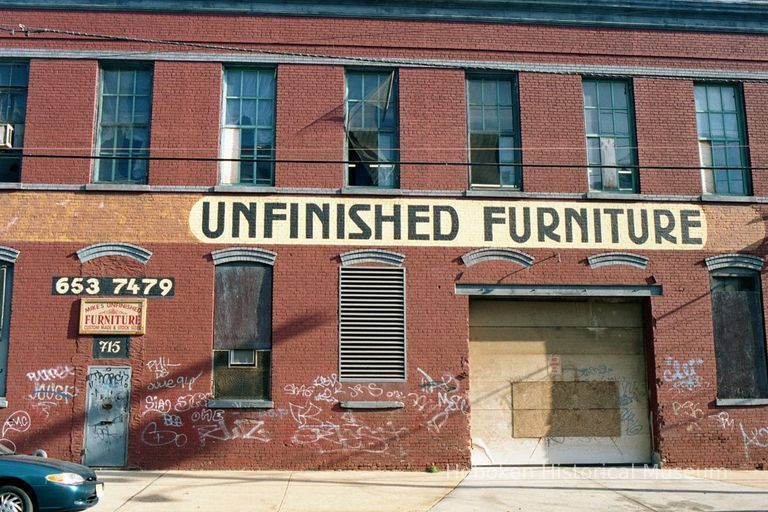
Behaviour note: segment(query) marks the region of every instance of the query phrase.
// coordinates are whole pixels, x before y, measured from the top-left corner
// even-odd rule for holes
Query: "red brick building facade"
[[[134,11],[99,10],[82,1],[56,11],[45,2],[10,2],[0,27],[0,122],[11,138],[0,154],[0,363],[4,377],[1,444],[26,453],[42,446],[53,456],[100,466],[155,468],[395,468],[544,463],[659,463],[671,466],[765,468],[768,463],[768,377],[766,367],[764,266],[768,185],[768,37],[758,22],[768,15],[758,4],[675,12],[644,10],[638,1],[590,14],[570,1],[537,18],[522,16],[524,1],[491,8],[469,0],[452,10],[391,1],[390,8],[275,5],[269,3],[217,2],[188,12],[159,0]],[[89,311],[104,311],[96,331],[83,324]],[[135,319],[146,324],[137,334],[120,332]]]

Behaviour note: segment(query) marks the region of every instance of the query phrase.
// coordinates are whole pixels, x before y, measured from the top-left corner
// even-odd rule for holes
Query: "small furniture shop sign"
[[[83,298],[81,300],[79,330],[80,334],[142,335],[145,333],[147,299],[99,299]]]

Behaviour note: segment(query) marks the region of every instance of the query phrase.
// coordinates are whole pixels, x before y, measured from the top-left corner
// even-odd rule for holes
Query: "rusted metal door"
[[[84,463],[89,466],[108,467],[122,467],[127,465],[127,450],[130,396],[131,367],[91,366],[88,371],[87,386],[85,439],[85,448]]]

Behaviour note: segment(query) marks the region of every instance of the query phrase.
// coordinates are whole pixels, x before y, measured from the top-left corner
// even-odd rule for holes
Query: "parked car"
[[[86,466],[45,457],[16,454],[4,446],[0,445],[0,511],[5,512],[70,512],[84,510],[98,503],[103,490],[103,482],[99,481],[94,471]]]

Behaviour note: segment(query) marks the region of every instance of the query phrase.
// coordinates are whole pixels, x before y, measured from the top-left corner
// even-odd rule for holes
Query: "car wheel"
[[[14,486],[0,486],[0,512],[33,512],[33,506],[29,495],[23,490]]]

